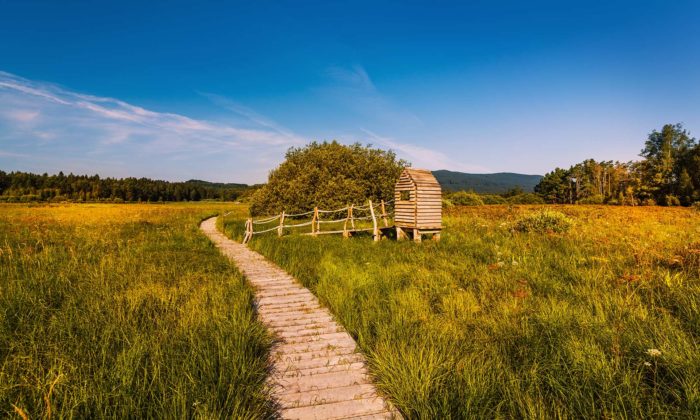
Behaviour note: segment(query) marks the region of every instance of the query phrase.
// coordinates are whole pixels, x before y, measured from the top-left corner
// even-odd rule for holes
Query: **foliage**
[[[503,197],[499,195],[487,194],[485,194],[480,196],[484,204],[488,205],[492,205],[507,204],[507,200]]]
[[[456,206],[446,211],[442,241],[418,244],[385,240],[373,245],[370,238],[260,236],[250,245],[289,271],[311,289],[358,341],[380,388],[407,418],[697,418],[700,414],[700,356],[697,340],[700,334],[700,274],[682,249],[697,240],[700,218],[683,208],[639,207],[634,208],[574,206],[558,207],[577,224],[567,235],[514,235],[509,228],[516,219],[532,210],[528,207],[488,206]],[[228,219],[227,226],[242,225],[242,220]]]
[[[474,193],[471,193],[463,191],[460,191],[449,195],[449,200],[455,205],[478,206],[483,205],[484,203],[479,195]]]
[[[292,148],[287,152],[285,161],[277,168],[271,172],[267,183],[254,193],[251,199],[251,215],[275,214],[285,211],[289,213],[298,213],[311,210],[316,206],[326,209],[335,209],[350,204],[364,204],[368,199],[377,200],[389,200],[393,198],[395,183],[407,162],[397,159],[393,152],[355,144],[348,146],[335,141],[319,143],[314,142],[304,147]]]
[[[0,205],[0,417],[13,418],[13,404],[31,418],[146,418],[266,418],[274,413],[265,384],[271,339],[255,317],[251,290],[232,264],[198,231],[198,222],[206,216],[233,209],[231,204],[189,204],[145,205]],[[243,207],[233,207],[238,217],[243,217]]]
[[[65,201],[95,202],[100,201],[125,202],[189,201],[212,200],[232,201],[240,197],[249,187],[244,184],[233,184],[213,183],[197,180],[192,180],[185,182],[170,182],[145,178],[101,178],[97,175],[91,176],[70,174],[65,176],[62,171],[57,175],[39,175],[22,172],[14,172],[6,173],[0,170],[0,202]]]
[[[666,124],[660,132],[655,130],[650,133],[641,154],[643,161],[623,163],[609,161],[597,162],[591,159],[575,165],[566,170],[558,168],[546,174],[535,188],[535,192],[542,196],[548,203],[585,203],[602,202],[629,205],[656,203],[667,205],[690,205],[693,201],[700,200],[700,144],[679,124],[674,125]]]
[[[544,204],[544,200],[538,195],[533,193],[525,193],[523,194],[519,194],[510,196],[507,200],[509,204]]]
[[[515,231],[524,232],[549,233],[563,233],[568,231],[572,225],[572,220],[560,212],[549,210],[540,210],[522,216],[515,222],[514,227]]]
[[[678,197],[669,194],[664,197],[664,205],[669,206],[679,206],[682,204],[681,203]]]
[[[590,196],[582,198],[576,202],[579,204],[604,204],[605,197],[601,194],[595,194]]]
[[[691,205],[691,208],[697,212],[700,212],[700,201],[696,202]]]

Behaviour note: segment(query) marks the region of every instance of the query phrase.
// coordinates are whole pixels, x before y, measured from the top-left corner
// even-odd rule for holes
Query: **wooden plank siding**
[[[415,229],[425,229],[438,230],[442,228],[442,202],[441,187],[430,171],[421,169],[405,168],[395,186],[395,225],[402,228]],[[401,200],[401,191],[409,191],[409,200]]]

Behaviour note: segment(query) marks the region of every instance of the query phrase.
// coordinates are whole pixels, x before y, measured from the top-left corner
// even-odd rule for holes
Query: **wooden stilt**
[[[406,234],[402,228],[397,226],[395,227],[396,231],[396,235],[397,241],[400,241],[406,239]]]
[[[414,242],[418,242],[419,243],[422,241],[421,234],[419,229],[413,229],[413,238]]]

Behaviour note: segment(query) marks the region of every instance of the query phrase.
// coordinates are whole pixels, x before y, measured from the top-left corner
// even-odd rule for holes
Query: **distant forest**
[[[123,202],[195,201],[208,200],[235,201],[251,189],[247,184],[213,183],[197,180],[191,180],[184,182],[172,182],[142,178],[102,178],[97,175],[64,175],[62,171],[56,175],[41,175],[23,172],[0,172],[0,202],[65,201],[96,202],[100,201]]]
[[[546,174],[534,189],[547,203],[613,204],[622,205],[690,205],[700,200],[700,144],[679,124],[667,124],[659,131],[654,130],[649,135],[640,154],[643,160],[628,162],[597,161],[590,159],[566,169],[557,168],[553,171]]]

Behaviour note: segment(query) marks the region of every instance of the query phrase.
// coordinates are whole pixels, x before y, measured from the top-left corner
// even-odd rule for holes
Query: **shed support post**
[[[397,226],[396,227],[396,233],[397,241],[400,241],[406,239],[406,234],[402,228]]]
[[[413,238],[414,242],[416,242],[420,243],[422,239],[421,236],[420,230],[418,229],[413,229]]]

